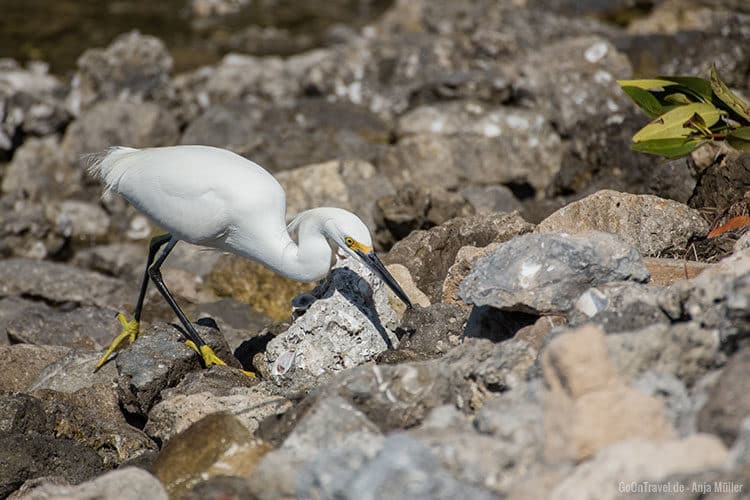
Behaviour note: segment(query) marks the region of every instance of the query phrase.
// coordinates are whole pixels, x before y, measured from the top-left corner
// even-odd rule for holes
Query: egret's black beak
[[[388,271],[382,262],[373,251],[366,253],[360,250],[356,250],[356,252],[362,260],[396,295],[408,308],[413,308],[412,304],[406,294],[392,275]]]

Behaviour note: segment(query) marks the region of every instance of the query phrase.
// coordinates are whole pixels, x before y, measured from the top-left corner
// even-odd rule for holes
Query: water
[[[358,27],[380,15],[391,4],[390,0],[308,0],[304,2],[293,0],[249,0],[240,12],[217,19],[197,19],[192,13],[187,0],[0,0],[0,57],[10,57],[20,61],[41,60],[48,62],[52,72],[64,75],[74,70],[77,58],[88,48],[106,46],[119,34],[135,29],[162,38],[174,57],[176,73],[214,62],[231,50],[253,53],[286,55],[322,44],[327,29],[337,23]],[[293,40],[289,43],[277,43],[254,49],[237,41],[237,35],[250,26],[281,28]],[[304,34],[303,41],[299,41],[299,34]]]

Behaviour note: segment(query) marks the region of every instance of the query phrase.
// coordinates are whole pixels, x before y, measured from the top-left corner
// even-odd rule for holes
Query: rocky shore
[[[71,79],[50,75],[44,64],[0,60],[0,498],[135,498],[540,499],[748,498],[750,486],[750,230],[720,228],[733,217],[750,215],[750,155],[711,143],[681,160],[666,161],[629,150],[631,136],[647,121],[616,85],[616,79],[664,73],[705,76],[711,62],[737,92],[750,96],[750,8],[734,0],[573,1],[527,0],[398,0],[364,27],[339,26],[325,36],[283,39],[292,56],[228,54],[217,64],[174,74],[172,57],[161,39],[137,32],[124,33],[107,46],[85,51]],[[287,191],[288,215],[323,204],[351,209],[369,225],[383,259],[416,305],[409,311],[365,267],[344,258],[321,284],[296,284],[244,259],[179,244],[162,270],[199,332],[230,366],[206,369],[183,342],[172,312],[153,289],[146,298],[143,335],[95,373],[94,364],[119,329],[115,314],[132,312],[149,238],[159,231],[147,219],[85,174],[85,155],[116,144],[137,147],[203,143],[232,149],[271,170]],[[193,15],[225,15],[243,2],[193,2]],[[258,373],[251,380],[238,367]]]

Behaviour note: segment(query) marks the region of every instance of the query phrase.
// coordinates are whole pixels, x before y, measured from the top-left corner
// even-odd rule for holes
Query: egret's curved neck
[[[328,272],[331,266],[332,250],[324,233],[324,222],[313,209],[299,215],[295,222],[296,230],[298,234],[298,243],[294,242],[285,227],[279,242],[278,252],[272,252],[274,257],[263,263],[274,271],[290,279],[298,281],[313,281],[323,278]]]

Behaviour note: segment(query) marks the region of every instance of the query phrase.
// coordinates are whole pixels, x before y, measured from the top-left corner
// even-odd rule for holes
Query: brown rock
[[[207,286],[219,296],[228,296],[252,306],[257,310],[279,321],[288,319],[291,314],[291,302],[294,297],[304,292],[312,290],[314,284],[292,281],[277,274],[257,263],[234,255],[222,255],[216,265],[207,278]]]
[[[411,273],[418,287],[434,302],[440,301],[443,282],[461,247],[468,245],[483,247],[493,242],[507,241],[517,235],[530,232],[533,226],[526,222],[516,213],[496,213],[488,215],[479,215],[453,219],[428,231],[415,231],[395,245],[384,260],[388,264],[398,263],[404,265]]]
[[[537,226],[535,232],[565,232],[578,233],[594,230],[598,230],[617,234],[624,240],[637,248],[643,256],[656,256],[671,250],[683,250],[691,238],[705,235],[708,230],[708,225],[699,212],[680,203],[650,195],[636,195],[607,190],[602,190],[578,201],[568,204],[548,217]]]
[[[171,498],[176,498],[188,491],[198,482],[219,475],[248,476],[263,456],[270,450],[270,446],[263,442],[256,440],[236,418],[226,413],[215,413],[204,418],[170,440],[163,448],[153,467],[153,472],[165,486]]]
[[[644,258],[644,262],[651,276],[648,284],[663,286],[669,286],[680,280],[694,278],[704,270],[712,266],[706,263],[691,261],[666,258]]]
[[[64,347],[50,346],[40,346],[23,344],[8,346],[0,346],[0,358],[3,368],[0,374],[0,392],[20,392],[25,390],[40,374],[46,367],[62,358],[70,349]]]
[[[534,324],[522,327],[515,333],[514,338],[526,342],[536,350],[540,350],[548,334],[556,327],[565,325],[568,322],[564,316],[554,316],[550,315],[540,317]]]
[[[544,376],[550,389],[545,398],[546,415],[545,424],[545,455],[550,462],[579,461],[588,459],[604,448],[619,441],[632,438],[657,440],[673,438],[674,433],[662,402],[628,387],[620,379],[607,354],[607,345],[602,330],[593,326],[585,326],[556,337],[542,354],[542,364]]]
[[[408,269],[404,266],[400,264],[393,264],[386,266],[388,270],[400,285],[413,304],[424,308],[429,307],[431,303],[429,299],[416,285]],[[406,305],[388,288],[387,290],[389,303],[396,313],[401,318],[406,310]]]

